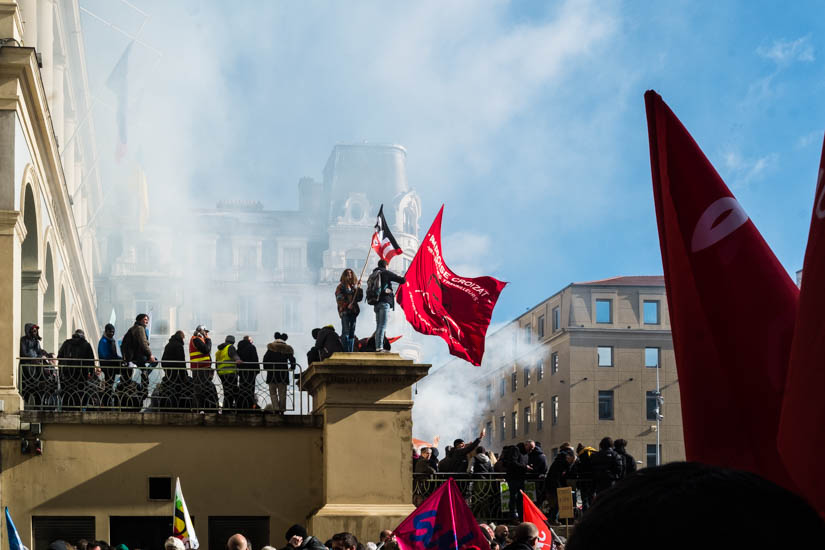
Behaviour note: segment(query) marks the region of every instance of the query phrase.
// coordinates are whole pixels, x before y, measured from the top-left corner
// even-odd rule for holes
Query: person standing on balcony
[[[260,369],[258,353],[253,340],[250,336],[246,335],[238,344],[237,348],[238,354],[243,363],[239,376],[239,383],[240,387],[238,408],[243,410],[252,411],[260,408],[257,403],[256,394],[256,382]]]
[[[137,366],[141,373],[141,378],[142,390],[144,394],[148,393],[149,371],[146,364],[156,364],[157,360],[151,350],[149,341],[146,330],[149,323],[149,316],[144,313],[137,315],[134,325],[127,332],[124,336],[121,343],[121,349],[124,361],[131,362]]]
[[[296,363],[293,348],[285,342],[289,335],[275,332],[273,342],[267,344],[267,350],[263,359],[267,373],[266,382],[268,383],[273,412],[282,413],[286,410],[286,397],[289,380],[289,370],[294,370]]]
[[[94,375],[95,365],[95,357],[92,347],[86,339],[84,330],[76,329],[71,338],[64,341],[58,352],[62,403],[65,408],[79,408],[87,405],[90,396],[87,392],[87,382],[91,380]]]
[[[380,259],[369,279],[377,278],[377,302],[374,303],[374,309],[376,317],[376,321],[375,342],[384,342],[384,336],[388,321],[389,310],[394,308],[395,303],[392,283],[403,284],[406,282],[405,278],[394,273],[387,269],[387,263],[384,259]],[[378,349],[377,352],[383,352],[383,349]]]
[[[355,332],[356,320],[360,310],[358,303],[363,299],[363,292],[359,285],[354,273],[352,269],[347,268],[342,273],[339,284],[335,290],[335,294],[339,316],[342,324],[342,331],[341,335],[344,351],[353,353],[355,345]]]
[[[211,352],[212,342],[209,336],[209,331],[207,327],[198,324],[189,342],[190,366],[193,372],[196,406],[200,411],[204,412],[208,409],[217,409],[217,394],[212,380],[213,374],[211,367]]]
[[[104,388],[102,393],[103,407],[107,406],[113,394],[113,387],[116,375],[121,373],[121,364],[122,358],[118,355],[117,344],[115,337],[115,328],[110,322],[104,326],[104,333],[98,343],[98,357],[101,370],[104,377]]]
[[[215,357],[216,361],[217,372],[222,384],[223,390],[223,409],[237,409],[239,388],[237,375],[239,366],[242,362],[235,347],[235,337],[232,335],[227,335],[224,342],[218,346]]]

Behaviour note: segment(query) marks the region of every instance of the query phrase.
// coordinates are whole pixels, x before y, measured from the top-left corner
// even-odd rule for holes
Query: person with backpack
[[[342,273],[339,284],[335,290],[335,294],[338,312],[342,325],[342,331],[341,335],[344,351],[349,352],[354,351],[355,343],[355,332],[356,320],[360,310],[358,303],[363,299],[363,292],[359,285],[360,283],[356,278],[352,269],[347,268]]]
[[[373,305],[376,316],[376,323],[375,342],[383,342],[388,319],[389,310],[394,308],[395,303],[392,283],[404,284],[406,282],[405,278],[395,274],[387,269],[387,262],[381,258],[368,279],[366,297],[368,305]],[[384,352],[380,348],[377,352]]]
[[[627,440],[619,438],[614,441],[614,450],[621,460],[622,464],[620,479],[632,474],[637,471],[636,459],[626,451]]]

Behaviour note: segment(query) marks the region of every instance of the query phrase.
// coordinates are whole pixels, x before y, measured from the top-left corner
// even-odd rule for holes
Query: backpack
[[[132,340],[131,327],[123,337],[121,343],[121,355],[124,361],[131,361],[133,354],[133,345]]]
[[[380,296],[383,289],[381,285],[381,270],[374,270],[370,275],[367,282],[366,297],[366,301],[368,305],[376,305],[379,301]]]

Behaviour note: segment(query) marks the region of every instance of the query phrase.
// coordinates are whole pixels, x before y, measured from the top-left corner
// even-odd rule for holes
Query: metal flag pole
[[[369,258],[372,251],[373,250],[372,245],[372,239],[371,239],[367,257],[366,256],[365,262],[358,280],[357,286],[360,287],[363,276],[364,273],[368,264]]]

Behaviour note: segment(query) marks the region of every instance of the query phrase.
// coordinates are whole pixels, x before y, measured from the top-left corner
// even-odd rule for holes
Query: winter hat
[[[185,546],[181,540],[175,537],[170,537],[165,540],[164,546],[165,550],[185,550]]]
[[[292,537],[297,535],[303,539],[306,539],[308,536],[306,529],[302,526],[298,524],[295,524],[289,528],[286,533],[285,536],[286,541],[289,541]]]
[[[315,328],[311,330],[311,335],[313,339],[317,339],[317,337],[320,331],[320,328]]]
[[[232,335],[227,335],[225,339],[225,342],[229,344],[234,344],[235,342],[235,337]]]

